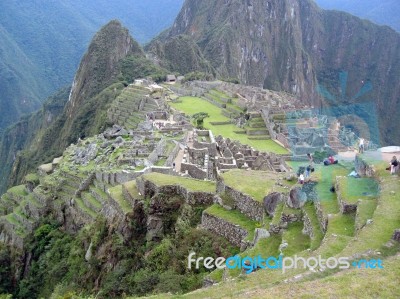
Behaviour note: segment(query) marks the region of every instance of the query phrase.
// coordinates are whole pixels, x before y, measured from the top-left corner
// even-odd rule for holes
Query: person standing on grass
[[[390,163],[391,173],[391,174],[395,174],[399,165],[399,161],[398,161],[396,156],[393,156],[393,157]]]
[[[310,165],[306,167],[305,174],[305,179],[309,179],[311,174],[311,166]]]
[[[302,172],[299,177],[298,181],[300,184],[304,184],[304,176]]]
[[[359,152],[360,154],[364,153],[364,140],[363,138],[359,138]]]

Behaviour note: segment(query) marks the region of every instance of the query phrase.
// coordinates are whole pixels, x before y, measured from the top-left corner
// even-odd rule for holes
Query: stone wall
[[[202,219],[201,223],[202,227],[214,233],[227,239],[230,243],[243,249],[244,241],[243,241],[247,236],[249,232],[246,230],[215,216],[209,214],[204,211],[202,215]]]
[[[218,178],[217,183],[217,190],[219,194],[225,193],[234,200],[235,208],[248,217],[253,220],[262,222],[264,218],[264,208],[261,202],[256,201],[250,196],[234,189],[231,187],[226,185],[221,178]]]
[[[342,214],[346,214],[355,213],[357,210],[358,203],[347,203],[345,197],[344,199],[340,188],[340,181],[341,177],[336,177],[336,193],[339,206],[340,210]]]
[[[148,161],[152,164],[154,164],[159,160],[159,156],[162,156],[164,153],[165,148],[166,144],[166,140],[165,139],[161,139],[156,146],[153,151],[148,157]]]
[[[226,103],[222,103],[218,102],[213,99],[208,95],[204,95],[206,96],[202,97],[204,100],[220,108],[226,108]]]
[[[314,201],[314,205],[319,222],[324,234],[326,233],[328,225],[328,219],[324,214],[322,210],[321,205],[319,201]]]
[[[303,210],[303,223],[304,225],[302,233],[307,235],[312,239],[314,238],[315,234],[314,229],[311,222],[310,218],[305,210]]]
[[[22,249],[24,245],[24,241],[22,237],[16,234],[16,230],[19,228],[7,221],[3,221],[0,217],[0,242],[11,245],[17,248]]]
[[[215,139],[211,131],[197,131],[198,136],[203,136],[207,136],[210,138],[210,142],[199,142],[196,137],[193,141],[193,148],[198,149],[202,149],[207,148],[210,156],[215,156],[216,154],[216,144]],[[207,134],[205,135],[204,132],[207,132]],[[200,135],[203,134],[204,134],[204,135]]]
[[[375,169],[373,165],[369,165],[365,160],[363,160],[361,156],[357,154],[355,160],[355,170],[359,175],[369,177],[376,177],[376,173]]]
[[[202,180],[208,178],[208,176],[207,171],[206,171],[202,169],[198,166],[194,164],[186,163],[182,162],[181,165],[181,172],[185,173],[187,171],[188,174],[192,177],[196,179],[200,179]]]
[[[195,205],[212,204],[214,197],[214,193],[191,191],[179,185],[170,185],[158,186],[152,182],[142,177],[136,178],[136,184],[139,191],[144,197],[151,197],[159,193],[174,195],[176,194],[183,196],[188,204]]]
[[[170,167],[172,166],[174,161],[180,150],[180,146],[178,142],[177,142],[174,148],[169,155],[166,161],[165,165]],[[186,140],[186,136],[185,134],[185,138]]]
[[[77,191],[76,190],[75,196],[80,197],[81,192],[84,191],[88,190],[90,185],[91,185],[96,177],[96,174],[94,173],[90,173],[80,184]]]

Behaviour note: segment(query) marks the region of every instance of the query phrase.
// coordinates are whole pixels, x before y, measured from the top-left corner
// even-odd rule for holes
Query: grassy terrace
[[[137,188],[136,181],[130,181],[128,182],[123,184],[126,189],[131,196],[136,199],[142,198],[142,197],[139,193],[138,189]]]
[[[28,194],[26,190],[25,185],[20,185],[13,187],[7,190],[8,193],[11,193],[18,196],[26,196]]]
[[[308,235],[302,233],[303,226],[303,222],[295,222],[288,225],[288,229],[283,232],[282,236],[282,240],[285,240],[288,244],[287,248],[283,250],[283,254],[286,256],[291,256],[309,248],[310,246],[310,239]]]
[[[266,171],[250,171],[244,170],[234,169],[229,171],[222,174],[225,184],[243,193],[247,194],[253,198],[257,201],[262,202],[263,198],[270,193],[275,191],[278,192],[284,192],[289,190],[285,189],[281,186],[276,185],[277,179],[282,178],[279,174]],[[281,183],[289,187],[293,185],[293,183],[282,180],[281,179]]]
[[[339,187],[343,200],[349,203],[356,203],[360,199],[370,200],[376,198],[379,192],[379,187],[378,183],[375,179],[369,178],[340,177],[338,180]]]
[[[376,249],[381,250],[382,245],[387,243],[392,236],[394,230],[400,228],[400,192],[399,175],[392,175],[384,169],[388,166],[386,162],[369,160],[369,163],[374,164],[380,183],[380,192],[378,198],[378,203],[372,217],[373,223],[364,227],[357,235],[357,238],[353,240],[345,250],[346,255],[355,252],[363,252],[369,249],[377,250]]]
[[[180,185],[185,188],[191,191],[199,191],[208,192],[212,193],[216,191],[216,186],[215,182],[205,181],[181,177],[177,176],[173,176],[157,173],[149,173],[142,177],[152,182],[158,186],[171,185]]]
[[[234,131],[240,131],[241,129],[232,124],[226,125],[211,125],[210,122],[221,122],[230,121],[230,119],[221,114],[221,108],[218,107],[200,98],[194,97],[179,97],[180,102],[170,103],[172,107],[185,113],[185,114],[192,115],[200,111],[207,112],[211,117],[204,119],[204,126],[212,131],[215,136],[221,135],[226,138],[229,138],[233,140],[237,140],[244,144],[247,144],[261,151],[272,152],[279,154],[288,154],[287,150],[272,140],[250,140],[246,134],[238,134]]]
[[[119,185],[108,189],[112,198],[116,201],[123,211],[125,213],[127,213],[132,211],[132,207],[129,203],[124,197],[122,189],[122,185]]]
[[[238,211],[236,210],[227,210],[217,204],[214,204],[205,210],[205,213],[221,218],[232,224],[238,225],[242,228],[248,231],[248,235],[245,239],[252,240],[254,237],[254,231],[257,225],[257,222],[250,219]]]
[[[330,214],[327,234],[317,249],[310,252],[303,250],[295,253],[299,256],[307,257],[320,255],[324,258],[335,256],[350,256],[356,253],[363,253],[371,249],[382,251],[384,269],[353,269],[345,270],[335,273],[328,271],[311,275],[292,283],[282,283],[286,279],[291,279],[298,275],[307,271],[302,269],[291,270],[286,273],[270,270],[261,270],[233,281],[224,282],[210,288],[198,290],[183,297],[192,298],[285,298],[289,296],[301,298],[397,298],[399,293],[398,278],[400,274],[400,256],[398,252],[400,245],[395,245],[389,249],[382,245],[386,244],[393,234],[393,230],[400,227],[400,202],[399,198],[400,190],[399,177],[390,175],[385,169],[387,163],[378,162],[375,167],[380,178],[380,192],[378,196],[378,205],[372,216],[373,223],[364,227],[354,236],[354,215],[340,215],[335,194],[329,191],[336,175],[348,175],[348,169],[340,169],[341,165],[318,168],[311,178],[319,180],[317,191],[323,205],[324,213]],[[276,247],[280,244],[279,236],[271,236],[270,238],[263,240],[253,249],[244,253],[251,256],[250,252],[260,252],[270,244],[276,243]],[[311,214],[313,207],[311,203],[305,206],[306,214]],[[388,254],[398,254],[384,259],[385,249]],[[312,224],[317,219],[310,215]],[[311,239],[311,248],[314,249],[313,243]],[[293,236],[297,235],[293,229]],[[165,294],[164,297],[172,297]],[[291,225],[288,230],[292,230]],[[292,232],[288,232],[290,237]]]

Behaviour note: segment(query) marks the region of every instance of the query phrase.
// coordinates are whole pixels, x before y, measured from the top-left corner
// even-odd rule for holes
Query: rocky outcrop
[[[355,170],[359,175],[369,177],[375,177],[376,175],[374,166],[369,163],[363,159],[360,155],[356,155],[355,162]]]

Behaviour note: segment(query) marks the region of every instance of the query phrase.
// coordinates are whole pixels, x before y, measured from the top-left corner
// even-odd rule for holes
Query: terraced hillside
[[[201,110],[208,113],[210,117],[205,119],[204,122],[205,127],[213,131],[215,136],[220,135],[233,140],[237,140],[244,144],[247,144],[257,149],[264,151],[272,152],[280,154],[286,154],[289,152],[274,141],[270,139],[264,124],[264,128],[257,128],[251,126],[261,126],[262,123],[259,118],[255,117],[249,122],[248,126],[242,129],[235,125],[232,118],[239,112],[233,108],[235,114],[233,115],[224,108],[219,107],[213,103],[197,97],[180,97],[177,101],[170,103],[170,106],[189,115],[192,115],[200,111],[198,107],[201,107]],[[236,109],[240,109],[237,105]]]
[[[155,111],[159,109],[159,107],[157,103],[154,99],[150,97],[150,90],[139,86],[129,85],[131,86],[126,87],[118,97],[113,102],[107,113],[108,118],[110,122],[120,125],[127,129],[136,129],[139,123],[145,120],[147,112]]]
[[[362,160],[365,166],[374,170],[374,176],[369,178],[351,178],[346,176],[352,168],[349,164],[329,166],[318,166],[311,178],[314,183],[304,184],[301,189],[307,194],[308,201],[300,208],[291,206],[294,201],[288,200],[276,204],[273,216],[266,214],[262,220],[256,221],[245,215],[240,204],[238,195],[230,190],[230,194],[226,193],[229,181],[226,177],[225,193],[221,193],[221,201],[203,212],[203,226],[233,242],[238,242],[242,249],[240,257],[272,256],[278,259],[281,253],[284,257],[297,256],[305,259],[319,256],[324,259],[332,257],[349,257],[350,268],[346,270],[322,268],[318,266],[313,269],[308,268],[264,270],[251,268],[251,274],[244,274],[250,268],[214,270],[206,280],[209,284],[220,282],[214,286],[184,295],[188,298],[223,298],[228,297],[283,298],[291,294],[296,297],[325,298],[334,296],[353,297],[354,292],[362,292],[362,297],[373,298],[377,295],[395,299],[398,288],[392,279],[399,273],[398,256],[400,246],[396,232],[400,228],[399,180],[397,175],[390,175],[385,169],[387,164],[369,159],[366,155],[357,157],[357,166]],[[261,174],[259,178],[251,177],[253,184],[246,190],[252,200],[257,203],[257,189],[273,191],[272,186],[264,183]],[[373,259],[382,261],[383,269],[367,267],[364,261]],[[233,183],[236,192],[243,192],[243,188]],[[336,184],[336,194],[329,191],[330,187]],[[220,225],[231,229],[220,229]],[[369,283],[363,279],[370,279]],[[222,190],[219,185],[218,192]]]

